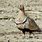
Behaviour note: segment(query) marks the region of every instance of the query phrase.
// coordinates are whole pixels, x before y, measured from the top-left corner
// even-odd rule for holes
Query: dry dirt
[[[35,33],[35,37],[37,38],[29,38],[29,34],[27,32],[24,39],[24,37],[23,33],[19,30],[17,28],[14,22],[15,19],[18,14],[19,8],[20,0],[0,0],[0,42],[42,42],[42,33]],[[42,28],[42,0],[22,0],[25,8],[25,12],[27,16],[29,16],[34,19],[37,24],[40,28],[41,30]]]

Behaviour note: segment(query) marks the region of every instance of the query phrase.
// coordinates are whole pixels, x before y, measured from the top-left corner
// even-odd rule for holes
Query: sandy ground
[[[0,0],[0,42],[42,42],[42,33],[35,33],[36,38],[29,38],[29,34],[27,32],[24,39],[24,36],[22,32],[21,34],[21,31],[17,29],[15,24],[14,21],[19,11],[19,8],[20,0]],[[42,0],[23,0],[23,3],[25,8],[25,12],[27,16],[29,16],[34,19],[37,24],[40,28],[41,30],[42,28]]]

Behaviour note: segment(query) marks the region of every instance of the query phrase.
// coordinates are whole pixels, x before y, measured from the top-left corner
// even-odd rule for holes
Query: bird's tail
[[[41,30],[40,28],[36,31],[41,32],[42,32],[42,28]]]

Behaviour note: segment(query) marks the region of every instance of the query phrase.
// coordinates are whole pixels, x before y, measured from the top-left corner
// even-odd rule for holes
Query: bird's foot
[[[33,38],[33,36],[31,35],[29,35],[29,38]]]
[[[30,35],[29,38],[33,38],[34,37]]]
[[[38,39],[40,38],[36,35],[35,34],[34,38]]]
[[[35,35],[31,34],[30,33],[29,38],[34,38],[34,36]]]

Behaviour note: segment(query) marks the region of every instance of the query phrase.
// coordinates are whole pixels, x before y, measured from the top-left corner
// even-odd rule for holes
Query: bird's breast
[[[18,28],[24,29],[24,28],[29,28],[28,24],[29,25],[29,22],[27,18],[26,18],[23,20],[24,23],[18,24],[18,23],[20,23],[20,22],[17,22],[18,25],[16,25]],[[26,19],[27,19],[27,20]],[[25,22],[24,21],[25,21]]]

